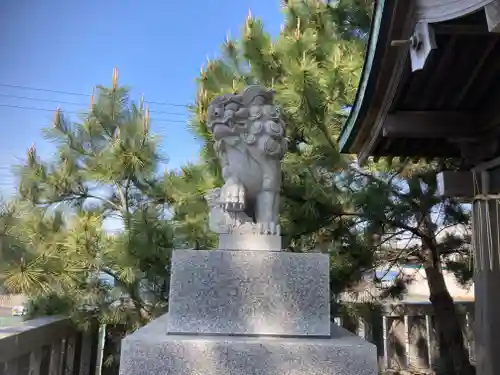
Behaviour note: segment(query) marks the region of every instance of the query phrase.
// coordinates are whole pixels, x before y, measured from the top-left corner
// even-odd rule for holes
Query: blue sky
[[[249,10],[263,20],[269,32],[276,36],[282,22],[278,0],[200,0],[168,1],[152,0],[145,2],[125,0],[98,0],[76,1],[50,0],[39,1],[27,0],[0,0],[0,124],[2,132],[0,139],[0,193],[11,194],[15,185],[10,168],[25,156],[27,148],[35,143],[42,157],[50,157],[54,148],[41,138],[41,129],[50,124],[53,112],[58,106],[71,113],[86,109],[93,86],[97,84],[110,85],[113,67],[118,67],[120,83],[132,87],[132,96],[139,98],[143,92],[146,100],[162,103],[187,104],[193,100],[196,90],[195,81],[206,58],[216,56],[227,32],[237,36]],[[162,136],[162,150],[169,156],[169,168],[176,168],[186,162],[196,160],[200,144],[188,131],[186,125],[188,115],[184,107],[150,104],[151,117],[163,121],[153,121],[152,130]],[[73,95],[11,87],[8,85],[77,93]]]

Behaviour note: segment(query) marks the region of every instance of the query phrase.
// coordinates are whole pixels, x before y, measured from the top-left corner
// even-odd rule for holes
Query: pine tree
[[[162,159],[157,149],[158,139],[151,133],[149,113],[142,103],[136,104],[129,99],[127,88],[118,86],[116,70],[111,88],[98,87],[88,112],[83,114],[80,122],[71,122],[57,109],[52,125],[45,130],[46,137],[55,142],[57,154],[54,160],[41,160],[34,146],[29,149],[26,163],[19,168],[19,212],[14,216],[18,225],[12,236],[25,251],[27,255],[15,258],[5,268],[2,262],[1,280],[9,291],[27,293],[32,299],[31,310],[32,314],[59,313],[70,315],[79,323],[85,325],[91,319],[97,319],[112,329],[131,331],[166,310],[168,294],[170,254],[175,242],[174,225],[167,217],[167,207],[173,200],[164,192],[167,184],[160,176],[159,163]],[[124,229],[117,233],[108,233],[103,225],[110,219],[120,224]]]
[[[407,160],[388,164],[385,160],[371,165],[372,171],[353,170],[354,179],[350,183],[357,191],[354,197],[355,207],[367,221],[367,235],[376,238],[374,245],[377,249],[377,262],[391,267],[395,267],[413,264],[424,270],[430,293],[429,299],[433,307],[438,336],[441,372],[448,373],[469,375],[474,373],[464,341],[459,317],[452,297],[448,291],[442,269],[446,267],[455,273],[459,281],[469,283],[472,276],[472,250],[470,240],[470,212],[455,200],[438,196],[436,173],[445,168],[453,167],[452,163],[425,163],[413,164]],[[397,283],[395,285],[404,288],[404,283]],[[403,238],[406,245],[402,246]]]
[[[16,263],[20,265],[24,264],[26,258],[31,258],[32,254],[30,253],[28,248],[24,247],[22,241],[20,241],[17,235],[20,222],[18,216],[18,207],[11,202],[1,201],[0,204],[0,293],[5,294],[9,294],[10,291],[6,285],[4,285],[2,277],[12,264]]]
[[[274,41],[265,31],[263,24],[250,13],[243,27],[240,40],[234,40],[228,37],[222,48],[221,57],[207,62],[201,71],[196,101],[192,108],[194,115],[192,126],[195,133],[203,139],[205,144],[202,155],[205,164],[215,177],[217,185],[222,183],[212,140],[206,125],[207,106],[216,95],[240,90],[249,84],[258,83],[275,89],[286,127],[289,149],[283,163],[281,223],[285,243],[290,251],[308,251],[318,247],[332,253],[332,290],[337,293],[363,276],[363,270],[372,266],[373,253],[355,228],[360,219],[343,214],[345,206],[349,204],[349,191],[338,187],[336,181],[350,162],[350,158],[341,156],[336,145],[336,140],[347,113],[346,107],[353,101],[362,63],[363,41],[359,38],[345,39],[335,23],[339,15],[321,1],[302,2],[296,1],[284,8],[285,20],[280,36]]]
[[[216,247],[218,243],[218,239],[215,233],[209,231],[208,212],[205,196],[208,192],[216,186],[217,180],[203,164],[196,165],[189,164],[184,166],[178,171],[170,171],[165,175],[163,187],[170,197],[170,201],[169,209],[172,214],[171,220],[175,234],[175,248],[212,249]]]
[[[250,13],[243,26],[241,38],[237,41],[228,37],[223,45],[220,58],[208,61],[201,71],[196,100],[191,109],[194,113],[192,127],[195,133],[204,140],[202,159],[206,168],[215,178],[214,183],[220,186],[222,181],[211,137],[206,126],[207,106],[216,95],[240,90],[249,84],[258,83],[275,89],[286,127],[289,149],[283,163],[282,201],[280,218],[284,242],[289,251],[310,251],[317,248],[332,254],[331,288],[334,293],[340,293],[348,286],[358,281],[373,264],[373,251],[356,228],[360,221],[358,217],[343,214],[351,205],[350,191],[337,184],[337,180],[342,177],[342,171],[350,165],[351,158],[340,155],[336,145],[336,140],[347,113],[346,107],[353,102],[363,58],[364,42],[359,38],[346,39],[335,23],[339,16],[332,8],[319,1],[304,2],[296,1],[284,8],[285,20],[281,34],[273,41],[270,35],[265,32],[263,24]]]
[[[222,57],[209,62],[202,68],[196,102],[192,109],[195,115],[192,125],[196,133],[204,140],[203,159],[221,183],[220,174],[212,140],[206,126],[206,113],[209,102],[217,95],[242,89],[245,85],[256,83],[275,88],[286,126],[289,150],[283,164],[284,174],[283,190],[282,225],[287,244],[291,250],[302,249],[305,242],[311,248],[310,239],[302,236],[310,236],[317,227],[329,227],[324,233],[313,236],[313,247],[323,242],[332,230],[343,231],[331,210],[325,210],[321,200],[342,207],[343,192],[334,195],[324,191],[322,185],[329,183],[336,172],[346,166],[348,161],[339,154],[335,142],[346,114],[345,107],[353,101],[362,60],[361,53],[363,46],[358,40],[345,41],[338,35],[330,9],[318,0],[312,7],[297,2],[285,11],[286,20],[281,34],[275,42],[265,31],[262,23],[249,14],[244,26],[241,39],[237,41],[228,38],[222,47]],[[344,226],[349,228],[350,224],[347,219]],[[337,188],[332,183],[328,190]]]

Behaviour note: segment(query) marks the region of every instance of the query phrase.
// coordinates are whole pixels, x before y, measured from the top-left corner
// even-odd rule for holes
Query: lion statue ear
[[[259,85],[251,85],[244,90],[242,94],[242,102],[245,107],[249,106],[253,103],[256,98],[261,97],[263,98],[264,103],[272,103],[274,97],[275,91],[271,89],[271,90]]]

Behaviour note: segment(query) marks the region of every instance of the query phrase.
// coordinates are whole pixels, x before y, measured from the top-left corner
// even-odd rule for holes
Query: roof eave
[[[361,77],[355,100],[347,120],[342,129],[339,139],[340,152],[345,153],[360,153],[366,140],[360,135],[369,133],[374,121],[367,122],[367,116],[373,106],[373,100],[377,93],[387,93],[380,85],[380,77],[382,73],[392,75],[395,70],[395,65],[393,60],[394,54],[390,49],[390,43],[395,37],[399,39],[405,35],[393,35],[398,33],[400,29],[392,27],[395,21],[402,22],[397,18],[404,14],[412,16],[412,2],[392,0],[378,0],[375,5],[372,24],[366,51],[366,55]],[[387,58],[388,54],[392,58]]]

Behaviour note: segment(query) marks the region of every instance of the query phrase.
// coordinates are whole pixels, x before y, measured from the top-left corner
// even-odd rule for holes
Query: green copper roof
[[[351,152],[350,148],[356,136],[358,119],[362,108],[363,102],[367,92],[367,88],[373,65],[379,34],[384,6],[386,2],[385,0],[378,0],[375,5],[374,14],[367,47],[365,61],[359,86],[357,92],[355,101],[348,118],[341,131],[339,142],[341,152],[347,153]]]

